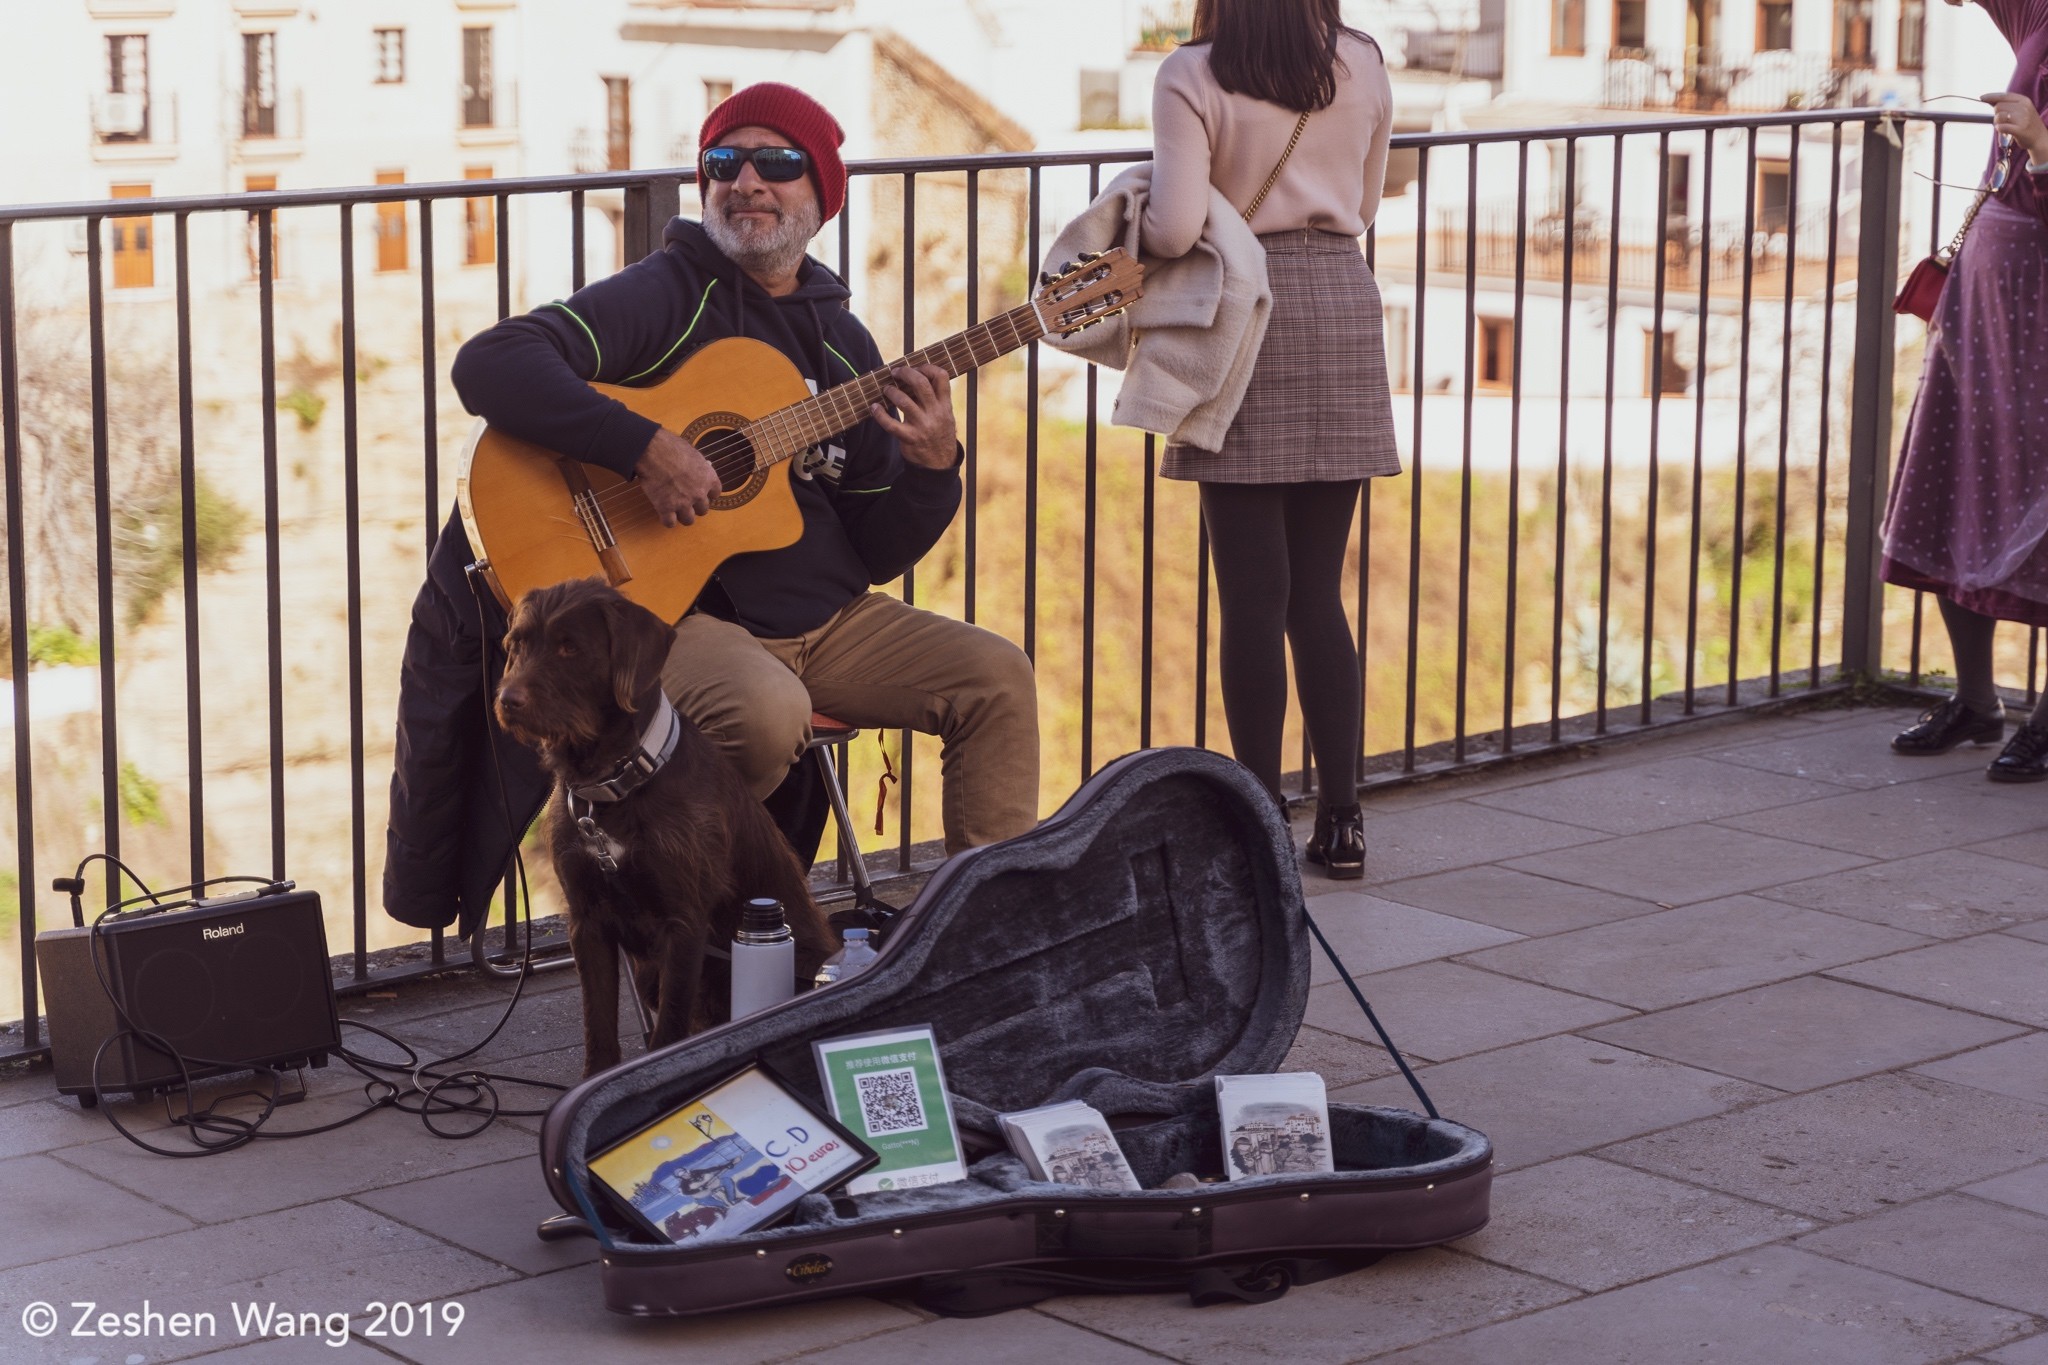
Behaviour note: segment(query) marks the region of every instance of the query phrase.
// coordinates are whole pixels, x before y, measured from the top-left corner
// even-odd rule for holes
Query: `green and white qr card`
[[[880,1154],[880,1163],[846,1185],[853,1195],[957,1181],[966,1175],[933,1030],[925,1026],[828,1039],[813,1044],[823,1086],[834,1116]]]

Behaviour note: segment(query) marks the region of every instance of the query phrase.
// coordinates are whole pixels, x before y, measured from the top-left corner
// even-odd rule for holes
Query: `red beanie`
[[[703,181],[702,151],[718,146],[721,139],[734,129],[751,126],[773,130],[808,155],[811,165],[810,175],[820,200],[823,221],[828,221],[841,211],[846,197],[847,175],[838,151],[845,137],[840,125],[824,107],[802,91],[782,83],[766,82],[749,86],[724,100],[709,114],[700,131],[700,185]]]

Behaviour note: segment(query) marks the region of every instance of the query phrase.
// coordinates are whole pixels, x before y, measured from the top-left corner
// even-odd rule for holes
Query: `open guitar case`
[[[1355,1268],[1391,1251],[1437,1245],[1474,1232],[1487,1222],[1493,1149],[1479,1131],[1405,1110],[1331,1103],[1335,1173],[1269,1175],[1180,1189],[1153,1189],[1172,1174],[1223,1175],[1212,1075],[1278,1071],[1305,1014],[1311,935],[1290,836],[1268,794],[1238,765],[1198,749],[1161,749],[1112,762],[1031,833],[953,857],[891,926],[876,964],[857,976],[615,1067],[568,1091],[546,1115],[540,1153],[552,1197],[598,1235],[607,1307],[634,1316],[679,1316],[862,1292],[905,1292],[935,1311],[973,1316],[1068,1292],[1187,1289],[1196,1301],[1272,1299],[1295,1283]],[[748,1060],[762,1059],[825,1108],[809,1044],[815,1039],[927,1023],[935,1030],[970,1167],[965,1181],[857,1196],[810,1194],[779,1224],[705,1245],[651,1245],[611,1214],[591,1187],[586,1157],[665,1114]],[[998,1137],[997,1113],[1081,1098],[1108,1116],[1143,1192],[1104,1192],[1034,1181]]]

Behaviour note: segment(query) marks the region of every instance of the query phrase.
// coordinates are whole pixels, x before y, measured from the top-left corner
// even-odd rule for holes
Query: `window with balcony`
[[[262,213],[251,211],[248,216],[247,235],[247,247],[249,279],[260,280],[262,273]],[[270,273],[273,280],[279,278],[281,273],[277,217],[274,211],[270,214]],[[244,192],[270,192],[279,188],[276,175],[250,175],[245,177]]]
[[[1677,333],[1674,329],[1656,333],[1645,328],[1645,357],[1644,388],[1645,394],[1684,395],[1690,388],[1691,372],[1678,362]]]
[[[606,168],[613,171],[629,169],[632,163],[632,133],[630,80],[623,77],[605,77],[606,99]]]
[[[1586,8],[1584,0],[1552,0],[1552,51],[1554,55],[1583,55],[1585,51]]]
[[[488,27],[466,27],[463,31],[462,126],[468,128],[485,128],[494,126],[494,82],[492,52],[493,30]]]
[[[1488,391],[1505,391],[1511,388],[1513,376],[1514,327],[1512,318],[1482,318],[1477,319],[1475,378],[1475,388]]]
[[[1792,13],[1791,0],[1759,0],[1758,9],[1756,47],[1760,51],[1789,51],[1793,46]]]
[[[402,84],[405,80],[405,30],[401,28],[382,28],[373,30],[374,82],[380,84]]]
[[[117,289],[146,289],[154,286],[153,219],[147,215],[128,217],[113,217],[108,219],[112,248],[112,286]],[[152,186],[147,183],[115,184],[110,187],[110,197],[118,199],[151,197]]]
[[[707,115],[734,93],[734,82],[729,79],[705,79],[703,83],[705,96],[705,109]]]
[[[1383,321],[1390,391],[1398,393],[1408,393],[1411,388],[1409,314],[1405,307],[1397,305],[1383,306]]]
[[[106,39],[106,82],[95,112],[96,131],[101,142],[150,142],[150,112],[147,43],[146,35],[108,35]]]
[[[1925,65],[1926,27],[1927,6],[1924,0],[1901,0],[1898,43],[1898,68],[1902,71],[1922,71]]]
[[[1633,53],[1643,51],[1647,46],[1647,0],[1615,0],[1613,18],[1613,33],[1611,47]]]
[[[1834,14],[1834,59],[1840,65],[1852,67],[1867,67],[1873,65],[1873,28],[1874,0],[1836,0]]]
[[[1792,204],[1789,164],[1785,162],[1760,162],[1758,170],[1756,229],[1774,236],[1786,232],[1790,223]]]
[[[377,270],[381,272],[399,272],[409,269],[409,251],[404,201],[378,203],[374,232],[377,244]],[[392,185],[405,183],[405,173],[401,170],[378,171],[374,178],[378,185]]]
[[[465,265],[495,264],[497,258],[495,198],[477,197],[464,200],[465,226]],[[493,169],[487,165],[465,167],[464,178],[468,180],[490,180]]]
[[[278,135],[278,88],[276,58],[276,34],[272,32],[254,32],[242,34],[243,58],[243,89],[242,134],[243,138],[271,138]]]

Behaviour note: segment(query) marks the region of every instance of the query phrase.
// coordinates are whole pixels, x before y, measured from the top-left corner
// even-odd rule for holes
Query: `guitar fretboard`
[[[764,468],[847,430],[869,417],[871,406],[881,400],[882,391],[890,382],[890,373],[898,368],[935,364],[955,378],[1046,335],[1036,310],[1028,303],[928,347],[910,353],[900,360],[749,423],[744,430],[755,451],[755,468]]]

